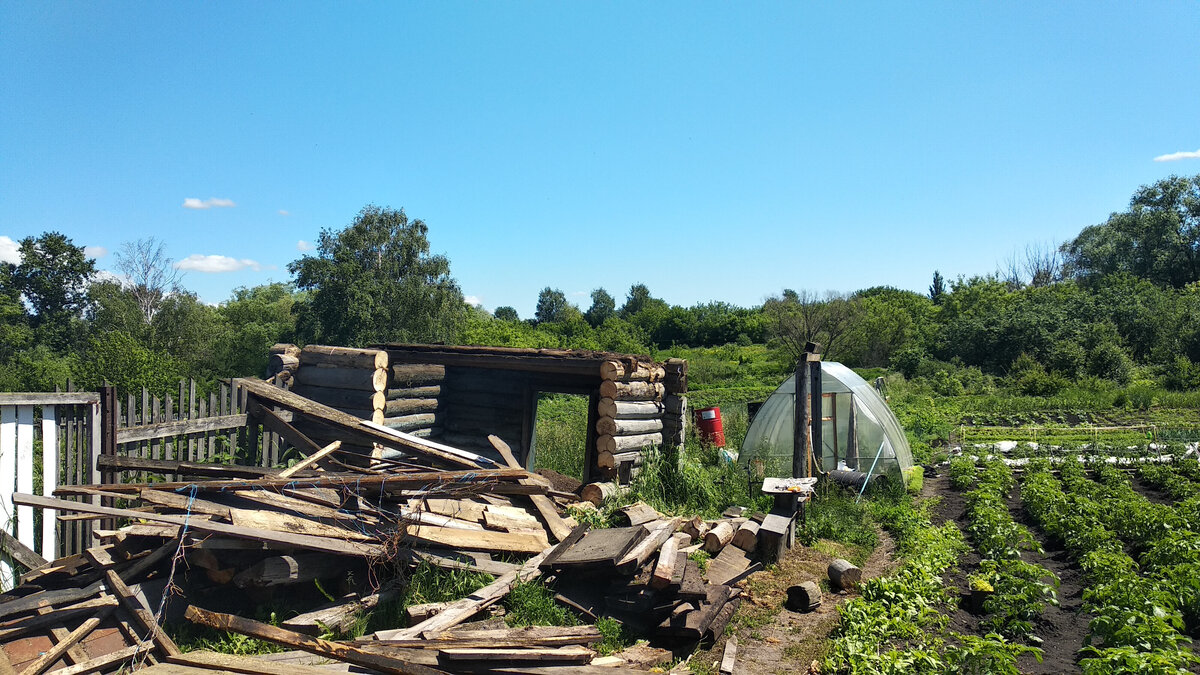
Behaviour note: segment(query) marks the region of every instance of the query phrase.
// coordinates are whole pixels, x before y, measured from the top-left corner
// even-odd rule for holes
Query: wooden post
[[[811,440],[811,446],[818,466],[822,467],[823,453],[823,396],[821,376],[821,361],[815,358],[809,361],[810,376]]]
[[[99,444],[98,448],[93,447],[90,459],[94,475],[97,457],[94,453],[110,456],[116,456],[117,452],[118,401],[115,387],[110,385],[100,386]],[[110,470],[98,473],[100,480],[105,483],[117,483],[119,474]],[[116,522],[116,518],[106,518],[101,521],[105,529],[114,529]],[[116,505],[112,497],[106,497],[101,499],[101,505],[111,507]],[[93,439],[97,438],[97,430],[93,429]],[[132,417],[132,405],[128,414]]]
[[[596,427],[599,417],[598,409],[600,397],[598,386],[589,393],[586,436],[584,452],[583,475],[583,481],[585,485],[597,480],[598,456],[597,444],[598,438]]]
[[[793,473],[793,477],[797,478],[808,477],[808,462],[807,449],[809,449],[811,428],[809,403],[811,372],[805,355],[804,359],[797,364],[795,372],[795,389]]]
[[[848,437],[846,459],[847,466],[854,470],[858,470],[858,445],[856,432],[857,420],[856,406],[853,393],[849,393],[850,399],[848,426]]]

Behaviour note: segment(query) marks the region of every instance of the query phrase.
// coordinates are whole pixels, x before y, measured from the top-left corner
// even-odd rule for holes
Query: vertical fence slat
[[[99,469],[96,463],[96,459],[101,452],[103,431],[101,420],[101,407],[99,402],[89,405],[88,412],[87,426],[89,433],[89,439],[88,450],[85,456],[85,463],[83,468],[87,471],[87,480],[92,483],[99,483],[101,478]],[[80,521],[83,525],[81,536],[86,547],[90,547],[92,543],[92,534],[94,527],[94,521]],[[91,497],[92,504],[99,504],[100,497]]]
[[[198,448],[197,453],[201,461],[207,461],[208,455],[208,450],[206,440],[207,434],[196,435]],[[207,401],[202,398],[198,399],[198,417],[203,418],[208,416]]]
[[[17,421],[16,488],[18,492],[29,494],[33,493],[34,483],[33,479],[34,417],[34,408],[31,404],[17,407]],[[36,548],[35,540],[33,506],[21,506],[17,508],[18,541],[31,549]]]
[[[160,400],[158,396],[152,397],[152,413],[151,424],[161,423]],[[162,458],[162,446],[163,444],[161,439],[154,439],[151,446],[153,459],[157,460]]]
[[[15,482],[16,458],[17,415],[16,406],[0,406],[0,526],[7,532],[11,532],[12,518],[11,508]],[[0,558],[0,589],[6,591],[13,588],[15,579],[13,566],[7,558]]]
[[[211,459],[216,453],[216,432],[207,432],[205,435],[207,447],[207,456]],[[215,390],[210,389],[208,400],[208,406],[209,414],[215,416],[219,414],[219,408],[217,402]]]
[[[188,389],[188,411],[187,418],[190,420],[195,418],[197,413],[196,386],[194,379],[190,379]],[[187,442],[190,461],[198,461],[198,456],[197,444],[194,436],[189,436]]]
[[[66,411],[65,417],[60,424],[65,438],[64,449],[65,461],[64,474],[66,482],[76,484],[76,469],[78,462],[78,450],[76,442],[77,435],[75,427],[75,420],[78,415],[78,407],[70,406]],[[64,532],[63,537],[66,544],[64,548],[64,554],[78,550],[78,527],[76,521],[69,521],[64,524]]]
[[[141,424],[146,425],[153,424],[154,420],[150,418],[150,395],[148,389],[143,386],[141,394],[141,401],[140,420]],[[140,457],[145,458],[149,457],[151,453],[151,441],[144,441],[138,444]],[[139,471],[139,481],[144,479]]]
[[[57,406],[47,405],[42,408],[42,495],[51,497],[58,484],[58,475],[59,449],[57,431]],[[40,553],[46,560],[53,560],[58,558],[56,509],[44,509],[42,513],[42,541]]]

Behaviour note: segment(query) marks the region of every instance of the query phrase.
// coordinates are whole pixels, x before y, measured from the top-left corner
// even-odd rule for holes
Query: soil
[[[560,492],[571,493],[578,493],[582,486],[582,482],[574,478],[550,469],[543,468],[536,470],[536,473],[549,480],[553,489]]]

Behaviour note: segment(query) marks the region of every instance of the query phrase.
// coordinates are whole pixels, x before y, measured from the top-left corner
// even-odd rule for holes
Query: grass
[[[507,610],[506,623],[512,627],[535,626],[574,626],[580,624],[575,616],[555,601],[553,592],[540,581],[518,582],[505,598],[503,603]]]

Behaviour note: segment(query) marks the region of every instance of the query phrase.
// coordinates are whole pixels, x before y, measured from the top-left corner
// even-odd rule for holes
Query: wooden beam
[[[30,393],[21,392],[17,393],[0,393],[0,406],[20,406],[31,405],[35,406],[52,405],[81,405],[98,404],[100,400],[99,394],[94,392],[46,392]]]
[[[126,609],[133,614],[134,618],[150,638],[166,656],[177,655],[181,652],[174,642],[161,628],[152,613],[148,610],[114,570],[108,569],[105,573],[106,582],[112,592]]]
[[[557,507],[551,499],[543,495],[531,495],[530,499],[549,529],[552,536],[558,541],[562,541],[570,534],[574,527],[574,523],[563,518],[559,515]],[[518,469],[522,468],[507,443],[497,436],[489,435],[488,440],[496,448],[510,468]],[[524,479],[521,484],[529,484],[529,479]]]
[[[31,571],[49,563],[44,558],[26,546],[4,529],[0,527],[0,551],[4,551],[16,561]]]
[[[117,429],[117,443],[122,444],[140,441],[230,429],[238,429],[246,426],[248,417],[244,414],[231,415],[185,420]]]
[[[32,663],[25,667],[20,675],[40,675],[95,629],[112,611],[111,606],[100,610],[93,616],[87,619],[77,628],[61,639]]]
[[[341,447],[341,441],[336,440],[305,458],[296,464],[280,472],[278,478],[289,478],[297,473],[314,465],[337,450]]]
[[[325,640],[229,614],[223,614],[189,606],[184,616],[192,622],[220,630],[234,632],[266,640],[281,645],[386,673],[401,675],[445,675],[444,671],[408,662],[402,659],[364,650],[354,646]]]

